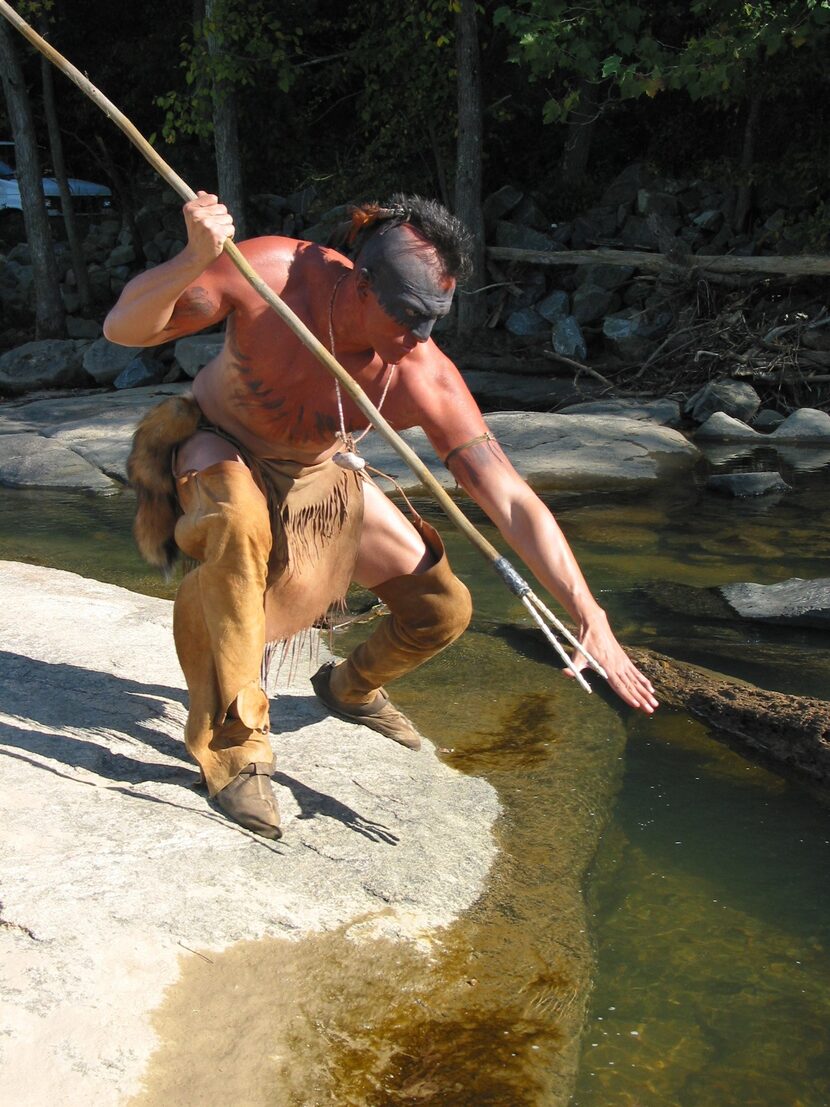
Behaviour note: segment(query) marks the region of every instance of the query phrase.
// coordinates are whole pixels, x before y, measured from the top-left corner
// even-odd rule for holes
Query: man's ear
[[[371,277],[367,268],[360,268],[357,273],[356,288],[359,299],[365,299],[371,290]]]

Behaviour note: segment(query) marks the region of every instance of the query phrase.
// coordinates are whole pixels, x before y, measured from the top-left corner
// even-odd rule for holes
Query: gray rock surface
[[[86,372],[100,385],[107,385],[112,383],[119,375],[143,349],[142,347],[126,347],[110,342],[106,337],[101,337],[92,343],[85,351],[83,357],[83,366]]]
[[[214,357],[220,353],[224,343],[224,334],[211,334],[209,335],[194,335],[178,340],[175,345],[174,352],[176,360],[188,377],[194,378],[200,369]]]
[[[31,487],[77,489],[95,492],[114,492],[118,486],[98,468],[68,446],[33,433],[0,436],[0,484],[9,487]]]
[[[794,412],[785,419],[771,433],[760,433],[738,419],[719,411],[711,415],[696,431],[695,438],[726,441],[751,440],[761,443],[788,445],[825,443],[830,445],[830,415],[817,409],[803,408]]]
[[[82,386],[89,383],[89,378],[83,367],[83,353],[89,344],[87,340],[69,339],[49,339],[30,342],[15,348],[0,356],[0,390],[13,395],[19,395],[41,388],[56,388]]]
[[[101,491],[115,488],[109,477],[126,483],[126,463],[135,422],[152,406],[166,397],[186,391],[186,385],[168,385],[113,393],[39,399],[0,406],[0,482],[24,486],[95,487],[87,481],[97,480]],[[572,487],[622,486],[639,481],[652,481],[692,467],[701,455],[679,432],[636,418],[607,415],[568,415],[514,411],[486,415],[487,421],[522,475],[536,483]],[[501,374],[471,372],[463,374],[474,394],[509,403],[528,398],[528,388],[535,389],[535,402],[552,406],[574,399],[571,383]],[[360,450],[372,465],[395,475],[405,489],[418,489],[420,483],[376,431],[367,436]],[[455,488],[454,478],[443,468],[422,431],[413,429],[402,436],[421,456],[444,487]],[[27,462],[25,454],[38,453],[37,465]],[[97,467],[99,476],[90,475],[89,465]],[[22,446],[14,442],[28,435]]]
[[[830,578],[808,579],[793,578],[769,586],[752,583],[739,583],[722,586],[719,591],[732,610],[742,618],[758,621],[781,623],[807,627],[830,628]]]
[[[109,476],[126,484],[126,463],[135,424],[147,410],[166,397],[186,391],[185,385],[167,385],[112,393],[32,399],[28,402],[8,404],[0,407],[0,483],[24,487],[76,487],[91,490],[115,490]],[[25,449],[36,456],[26,460],[22,455]],[[13,441],[28,435],[26,441],[15,446]],[[96,474],[88,471],[91,466],[101,471]]]
[[[145,351],[131,360],[113,382],[113,386],[118,390],[149,386],[161,383],[165,377],[166,369],[160,361]]]
[[[769,438],[769,435],[762,435],[740,420],[720,411],[716,411],[707,418],[697,429],[695,433],[695,439],[706,440],[719,440],[723,441],[736,440]]]
[[[667,399],[648,401],[640,401],[628,399],[609,399],[582,402],[559,410],[559,414],[617,416],[651,422],[671,427],[678,427],[681,421],[680,406],[678,401]]]
[[[491,829],[499,807],[490,785],[444,766],[428,748],[416,755],[360,727],[328,718],[310,693],[306,671],[281,689],[273,713],[278,768],[276,783],[286,836],[269,843],[227,822],[193,786],[197,777],[181,746],[184,693],[170,632],[171,604],[58,571],[1,562],[3,663],[0,673],[0,757],[3,763],[2,818],[9,832],[0,851],[2,914],[0,918],[0,1102],[25,1106],[116,1107],[136,1090],[156,1040],[149,1016],[196,950],[220,952],[235,943],[271,935],[295,940],[361,919],[363,936],[425,941],[478,898],[495,853]]]
[[[583,362],[587,359],[587,345],[578,321],[573,315],[565,315],[554,324],[552,339],[552,344],[555,352],[563,356]]]
[[[769,436],[777,441],[795,441],[820,442],[830,443],[830,415],[823,411],[809,408],[802,408],[789,415]]]
[[[500,412],[486,415],[487,424],[521,474],[536,486],[579,489],[584,488],[622,487],[641,482],[652,482],[692,468],[700,457],[698,450],[677,431],[638,420],[611,416],[591,416],[520,412]],[[410,475],[396,453],[379,436],[372,434],[362,443],[362,451],[372,465],[397,476],[405,490],[418,488],[416,478]],[[454,478],[434,458],[423,431],[413,429],[402,436],[427,462],[434,475],[447,489],[455,486]]]
[[[760,408],[760,398],[754,388],[747,383],[730,379],[724,379],[708,382],[689,399],[685,406],[685,414],[698,423],[704,423],[713,413],[722,412],[733,418],[746,421],[751,419]]]

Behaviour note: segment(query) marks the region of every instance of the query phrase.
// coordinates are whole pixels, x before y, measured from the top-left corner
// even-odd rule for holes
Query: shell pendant
[[[346,470],[357,471],[361,470],[365,467],[366,463],[365,459],[350,450],[346,450],[335,454],[332,459],[336,465]]]

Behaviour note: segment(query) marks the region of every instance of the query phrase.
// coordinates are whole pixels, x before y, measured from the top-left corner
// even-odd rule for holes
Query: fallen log
[[[676,660],[645,648],[629,648],[626,652],[651,681],[662,704],[681,709],[711,729],[716,737],[723,737],[786,766],[800,776],[825,785],[830,783],[830,702],[761,689],[746,683],[726,678],[694,665]]]
[[[692,255],[682,264],[663,254],[642,251],[601,248],[586,250],[541,251],[504,247],[487,247],[487,256],[492,259],[562,267],[594,264],[632,266],[642,271],[669,274],[682,278],[698,271],[721,274],[773,274],[793,277],[830,276],[830,256],[810,255],[787,256],[741,257],[730,255]]]

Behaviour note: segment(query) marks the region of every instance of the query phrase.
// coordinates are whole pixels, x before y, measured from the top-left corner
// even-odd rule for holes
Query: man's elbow
[[[115,311],[114,309],[108,313],[103,322],[103,331],[104,337],[114,344],[125,345],[132,345],[132,343],[125,342],[122,335],[122,331]]]
[[[116,307],[109,312],[103,323],[103,334],[111,342],[118,345],[139,347],[148,345],[147,336],[140,334],[135,326],[130,326],[129,321],[123,319]]]

